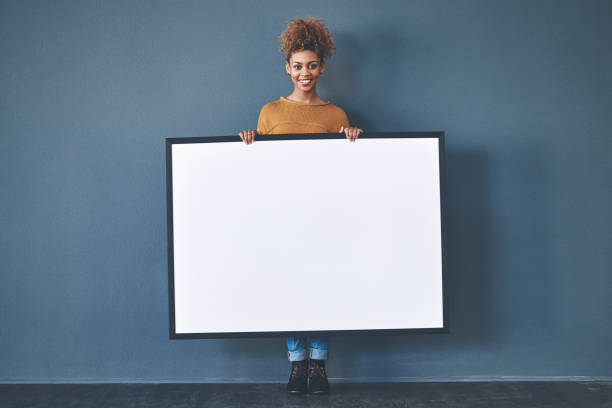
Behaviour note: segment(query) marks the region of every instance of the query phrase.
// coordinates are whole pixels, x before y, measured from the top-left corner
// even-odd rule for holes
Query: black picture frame
[[[445,179],[445,133],[440,131],[428,132],[365,132],[360,135],[359,139],[374,138],[438,138],[439,160],[441,246],[443,327],[439,328],[416,328],[394,329],[304,331],[229,332],[225,333],[176,333],[175,317],[173,225],[172,174],[172,146],[176,144],[231,142],[243,143],[239,136],[186,137],[165,139],[166,151],[166,181],[167,203],[168,277],[169,338],[173,340],[188,339],[236,338],[253,338],[287,336],[350,334],[368,335],[391,334],[409,334],[450,333],[448,309],[448,285],[446,261],[446,220]],[[257,142],[290,140],[344,139],[345,135],[341,133],[314,133],[312,134],[287,134],[259,135],[255,138]]]

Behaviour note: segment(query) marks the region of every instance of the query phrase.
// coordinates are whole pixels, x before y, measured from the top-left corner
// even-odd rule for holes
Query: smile
[[[297,81],[300,82],[302,84],[307,85],[305,84],[310,84],[312,81],[312,79],[307,79],[309,80],[301,80]]]

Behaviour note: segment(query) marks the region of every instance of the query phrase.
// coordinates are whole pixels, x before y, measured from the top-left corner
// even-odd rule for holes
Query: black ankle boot
[[[308,360],[304,360],[300,361],[291,361],[291,369],[289,381],[287,385],[287,392],[290,394],[303,394],[307,392],[308,370]]]
[[[325,360],[309,359],[309,369],[308,374],[311,394],[327,394],[329,391],[329,385],[326,370],[325,364]]]

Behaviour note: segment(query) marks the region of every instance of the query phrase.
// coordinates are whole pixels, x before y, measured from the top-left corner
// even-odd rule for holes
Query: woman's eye
[[[294,66],[294,69],[298,69],[297,70],[301,69],[301,66]]]

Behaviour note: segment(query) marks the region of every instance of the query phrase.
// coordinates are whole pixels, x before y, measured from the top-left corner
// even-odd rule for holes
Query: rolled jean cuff
[[[307,351],[304,349],[298,349],[300,350],[292,351],[288,351],[287,353],[289,361],[299,361],[306,360],[307,358]]]
[[[327,360],[329,355],[329,351],[326,349],[311,348],[309,351],[309,356],[311,359],[322,360]]]

